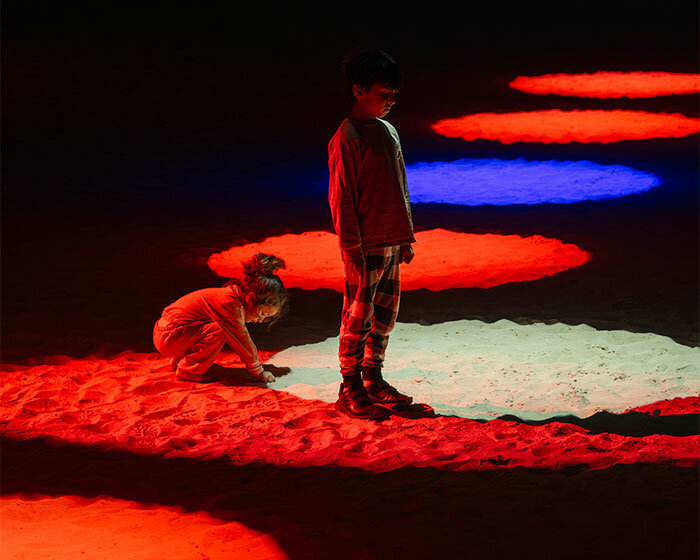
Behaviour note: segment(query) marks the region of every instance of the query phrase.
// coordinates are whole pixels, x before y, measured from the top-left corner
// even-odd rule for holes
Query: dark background
[[[463,6],[427,4],[414,11],[399,5],[331,5],[280,10],[272,5],[253,9],[214,3],[174,2],[13,2],[2,3],[3,164],[2,215],[2,349],[5,360],[58,353],[75,355],[131,349],[151,351],[150,328],[164,306],[187,291],[222,282],[206,266],[206,257],[235,243],[312,229],[332,229],[326,199],[326,144],[349,108],[340,82],[339,61],[350,47],[383,47],[399,61],[406,79],[390,121],[399,129],[407,162],[472,157],[587,159],[600,163],[619,163],[660,174],[664,187],[615,200],[561,205],[462,208],[439,205],[414,206],[416,230],[446,227],[459,231],[540,234],[578,244],[595,255],[591,265],[544,280],[487,289],[405,292],[400,320],[430,322],[467,318],[584,323],[600,328],[660,333],[692,346],[698,343],[698,137],[603,144],[545,145],[445,139],[429,131],[434,119],[482,111],[591,108],[622,108],[698,115],[698,96],[672,96],[638,100],[604,100],[524,94],[506,86],[517,75],[608,70],[698,71],[698,9],[695,2],[646,6],[624,2]],[[261,349],[311,342],[296,326],[330,337],[337,334],[340,299],[336,292],[292,290],[293,313],[271,333],[252,329]]]

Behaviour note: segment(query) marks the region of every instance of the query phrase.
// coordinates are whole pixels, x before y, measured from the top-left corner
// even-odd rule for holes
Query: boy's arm
[[[329,169],[330,173],[329,188],[329,203],[333,220],[334,228],[339,238],[344,261],[357,262],[364,260],[360,230],[356,212],[357,190],[357,157],[352,147],[345,143],[334,143],[329,151]]]
[[[403,157],[401,152],[400,159],[400,166],[401,170],[404,189],[404,197],[408,219],[412,230],[413,228],[413,223],[408,188],[408,184],[404,162]]]
[[[407,178],[400,141],[398,139],[398,133],[396,136],[399,148],[399,164],[402,176],[404,192],[404,198],[407,214],[407,216],[412,230],[413,229],[413,225],[411,209],[408,190],[408,185]],[[413,249],[409,243],[400,247],[399,261],[403,263],[408,264],[412,261],[415,255]]]
[[[403,177],[404,191],[404,196],[408,219],[412,229],[413,229],[413,225],[411,209],[408,191],[408,186],[404,162],[401,154],[401,169]],[[401,247],[400,260],[399,261],[409,265],[415,256],[414,251],[410,244]]]

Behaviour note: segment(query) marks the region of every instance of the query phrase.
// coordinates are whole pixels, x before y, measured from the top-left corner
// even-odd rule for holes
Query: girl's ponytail
[[[276,270],[282,268],[286,268],[285,261],[273,255],[259,253],[243,264],[244,273],[246,277],[265,276],[273,276]]]
[[[236,284],[248,292],[254,292],[256,296],[255,305],[280,305],[278,314],[265,320],[268,324],[272,324],[288,313],[289,307],[289,295],[280,278],[273,273],[280,268],[286,268],[284,260],[273,255],[258,253],[242,264],[244,275],[243,280],[231,279],[226,285]]]

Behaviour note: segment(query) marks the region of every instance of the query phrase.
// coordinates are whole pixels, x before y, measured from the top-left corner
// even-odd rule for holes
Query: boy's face
[[[356,99],[357,108],[368,115],[375,118],[381,118],[388,114],[395,103],[396,99],[397,90],[390,88],[387,84],[383,84],[376,82],[368,90],[358,85],[353,85],[353,93]]]

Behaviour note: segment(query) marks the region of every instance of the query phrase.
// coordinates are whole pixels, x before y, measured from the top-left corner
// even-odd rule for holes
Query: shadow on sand
[[[624,436],[641,437],[655,434],[680,437],[696,435],[700,434],[700,414],[668,415],[659,416],[633,411],[622,414],[613,414],[604,410],[586,418],[580,418],[574,415],[570,415],[554,417],[543,420],[524,420],[514,415],[504,415],[498,419],[537,426],[558,422],[576,425],[586,429],[593,434],[612,433]]]
[[[236,521],[254,530],[273,535],[278,544],[291,559],[462,558],[484,556],[491,558],[619,558],[698,557],[697,473],[694,469],[652,464],[619,465],[599,470],[546,471],[517,468],[460,472],[410,468],[381,473],[338,467],[289,468],[271,465],[234,466],[224,458],[209,460],[157,457],[41,439],[20,441],[2,439],[2,493],[11,494],[73,495],[91,498],[104,495],[126,500],[181,507],[188,511],[203,510],[224,521]]]

